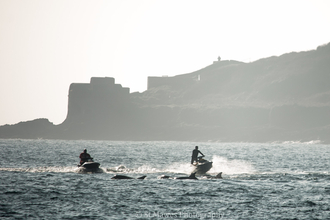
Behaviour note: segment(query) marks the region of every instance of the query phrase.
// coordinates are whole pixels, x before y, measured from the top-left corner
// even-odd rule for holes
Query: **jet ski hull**
[[[196,174],[204,174],[209,171],[212,167],[213,162],[207,161],[208,162],[200,163],[197,164],[194,172],[196,172]]]
[[[79,167],[83,167],[87,169],[95,169],[99,168],[100,164],[101,163],[93,162],[85,162]]]
[[[82,173],[87,173],[91,172],[96,173],[103,172],[103,170],[99,168],[100,164],[101,163],[93,162],[86,162],[81,165],[77,167],[79,167],[79,172]]]

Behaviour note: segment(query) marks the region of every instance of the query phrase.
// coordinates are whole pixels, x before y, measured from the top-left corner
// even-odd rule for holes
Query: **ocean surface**
[[[94,141],[32,140],[0,140],[0,219],[330,219],[330,145],[324,145],[317,142],[300,143],[296,142],[274,143],[217,143],[177,142],[140,142]],[[158,179],[162,174],[176,177],[187,176],[193,171],[190,164],[191,152],[197,144],[208,160],[213,161],[213,168],[208,172],[209,176],[198,176],[198,180]],[[80,173],[77,167],[79,154],[86,148],[96,162],[101,163],[102,173]],[[136,178],[145,175],[147,179],[111,180],[115,174],[125,175]],[[223,179],[212,179],[218,172],[223,172]]]

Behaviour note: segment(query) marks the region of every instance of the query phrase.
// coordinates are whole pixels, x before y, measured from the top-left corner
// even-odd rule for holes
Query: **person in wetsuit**
[[[80,165],[84,164],[83,163],[88,161],[88,159],[92,159],[90,155],[88,154],[86,149],[84,149],[83,153],[81,153],[79,157],[80,159]]]
[[[199,152],[198,147],[197,145],[193,151],[192,150],[192,155],[191,164],[193,164],[195,160],[197,163],[198,158],[197,160],[197,157],[199,153],[204,156],[204,155],[200,150]]]

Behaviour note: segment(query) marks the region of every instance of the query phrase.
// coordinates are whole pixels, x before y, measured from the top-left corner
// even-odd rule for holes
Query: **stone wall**
[[[72,83],[69,90],[68,111],[67,117],[61,126],[69,132],[76,133],[74,134],[69,134],[75,136],[80,136],[84,133],[87,135],[95,135],[98,133],[114,131],[115,127],[119,131],[124,124],[127,124],[127,120],[131,104],[130,99],[129,88],[124,88],[119,84],[115,84],[114,78],[104,77],[106,78],[92,77],[90,83]]]

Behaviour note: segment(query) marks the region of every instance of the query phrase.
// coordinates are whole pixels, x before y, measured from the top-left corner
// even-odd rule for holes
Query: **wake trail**
[[[137,173],[141,174],[164,173],[173,173],[190,174],[194,171],[196,167],[191,165],[190,163],[184,162],[175,162],[173,163],[167,164],[160,168],[155,167],[148,165],[143,165],[136,168],[129,168],[124,165],[120,165],[116,167],[106,168],[106,173]],[[212,158],[213,165],[211,169],[207,173],[216,175],[221,172],[228,175],[237,174],[249,174],[257,172],[254,167],[249,161],[239,160],[236,159],[232,160],[220,156],[214,155]]]
[[[21,168],[23,167],[15,168],[0,168],[0,171],[17,172],[35,173],[52,173],[50,172],[59,173],[72,173],[76,172],[78,168],[76,167],[48,167],[44,166],[46,167],[31,167]]]
[[[166,165],[165,165],[161,168],[154,167],[149,165],[143,165],[136,168],[129,168],[124,165],[120,165],[116,167],[106,168],[106,172],[109,173],[137,173],[141,174],[164,173],[180,173],[189,174],[193,171],[195,167],[194,167],[189,163],[176,163],[178,162]]]
[[[195,168],[194,166],[187,162],[176,162],[172,163],[166,164],[160,167],[154,166],[147,164],[139,166],[134,168],[130,168],[124,165],[118,165],[120,166],[106,168],[104,167],[99,167],[106,173],[125,173],[148,174],[154,174],[174,173],[189,174],[193,172]],[[256,171],[252,164],[250,162],[242,160],[230,160],[224,157],[214,155],[212,158],[213,166],[207,173],[216,175],[221,172],[228,175],[235,174],[244,174],[255,173]],[[30,167],[8,168],[0,168],[0,171],[19,172],[42,173],[76,173],[80,170],[77,166],[63,167],[43,166],[45,167]]]
[[[230,160],[224,157],[214,155],[212,159],[213,163],[213,165],[210,171],[208,172],[211,174],[216,174],[220,172],[222,172],[227,175],[236,174],[255,173],[256,171],[253,165],[248,161],[233,159],[235,160]]]

